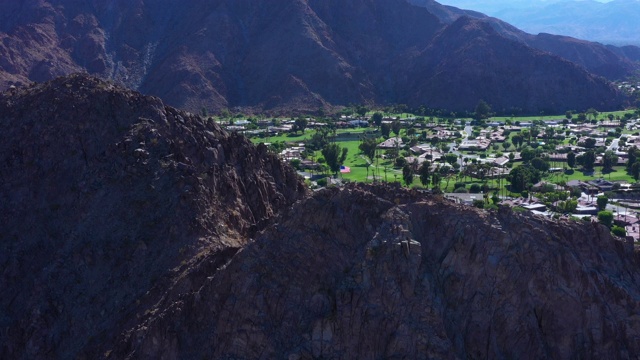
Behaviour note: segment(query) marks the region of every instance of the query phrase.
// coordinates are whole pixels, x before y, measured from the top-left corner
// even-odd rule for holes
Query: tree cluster
[[[508,179],[511,184],[511,191],[516,192],[521,192],[529,189],[533,185],[540,181],[541,176],[540,171],[531,166],[526,165],[522,165],[512,170],[508,176]]]
[[[322,150],[322,154],[327,164],[332,172],[337,175],[347,156],[348,150],[347,148],[342,148],[337,144],[333,143],[325,145]]]

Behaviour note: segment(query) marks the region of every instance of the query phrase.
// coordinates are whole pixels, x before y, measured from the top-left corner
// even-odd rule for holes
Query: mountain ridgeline
[[[408,0],[414,4],[425,8],[431,12],[438,15],[439,19],[445,23],[450,24],[462,17],[468,17],[476,19],[490,25],[502,36],[538,50],[553,54],[583,67],[590,72],[612,80],[620,80],[633,73],[638,69],[638,61],[640,61],[640,48],[633,46],[614,47],[564,36],[545,33],[534,35],[525,32],[501,20],[487,16],[481,13],[456,8],[449,6],[444,6],[433,0]]]
[[[562,37],[533,36],[474,12],[463,12],[424,0],[360,0],[351,1],[325,0],[247,0],[191,1],[187,4],[176,0],[140,1],[80,2],[71,0],[22,2],[0,0],[0,88],[37,81],[42,81],[73,72],[87,72],[161,98],[170,105],[196,112],[203,110],[214,112],[229,108],[274,112],[315,111],[337,105],[360,104],[403,104],[460,111],[472,110],[481,98],[498,111],[508,113],[546,113],[594,108],[601,110],[615,109],[627,101],[607,80],[622,79],[636,70],[635,48],[618,49]]]
[[[541,32],[559,34],[600,42],[605,44],[624,45],[640,45],[640,38],[638,34],[640,30],[640,25],[637,20],[640,16],[640,0],[616,0],[604,2],[591,0],[589,1],[576,1],[542,2],[538,6],[515,8],[507,6],[500,10],[491,12],[491,15],[509,22],[528,32],[535,33]]]
[[[241,248],[278,213],[305,195],[306,190],[294,170],[284,164],[264,146],[255,147],[244,137],[227,133],[213,123],[166,106],[160,99],[125,90],[91,77],[76,75],[31,87],[10,90],[0,95],[0,131],[3,135],[0,150],[0,285],[0,359],[73,358],[84,349],[94,346],[135,318],[140,309],[167,297],[195,288]],[[186,281],[186,273],[193,273]]]

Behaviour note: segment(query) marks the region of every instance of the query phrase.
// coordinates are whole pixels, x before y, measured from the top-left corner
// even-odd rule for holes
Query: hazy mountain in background
[[[425,8],[445,23],[450,24],[462,17],[470,17],[487,24],[505,38],[519,42],[535,49],[550,53],[577,64],[591,72],[609,79],[623,79],[637,67],[637,63],[640,59],[640,48],[633,46],[616,47],[603,45],[599,43],[559,35],[543,34],[533,35],[517,28],[497,18],[491,17],[476,11],[466,10],[451,6],[444,5],[434,0],[408,0],[413,4]]]
[[[440,3],[468,9],[472,9],[503,20],[531,34],[546,33],[562,35],[614,45],[640,45],[640,0],[616,0],[608,2],[588,0],[581,1],[469,1],[444,0]]]
[[[509,8],[522,8],[541,7],[549,4],[549,1],[535,0],[441,0],[440,3],[444,5],[454,6],[463,9],[467,9],[489,14]]]
[[[544,46],[532,46],[533,41],[523,41],[522,32],[505,23],[486,22],[479,13],[466,12],[464,20],[454,13],[449,17],[435,13],[449,8],[418,8],[403,0],[277,0],[222,0],[216,1],[194,0],[187,4],[178,0],[90,2],[68,0],[23,2],[0,0],[0,89],[35,81],[40,82],[74,72],[85,72],[118,82],[143,93],[158,96],[171,105],[194,112],[230,109],[246,112],[290,113],[316,111],[349,104],[403,104],[460,111],[472,110],[481,99],[509,113],[563,112],[568,109],[616,109],[626,100],[607,80],[618,80],[634,72],[638,67],[628,57],[633,51],[613,51],[587,43],[571,44],[549,40]]]
[[[477,11],[490,14],[507,9],[524,9],[539,8],[547,6],[551,4],[567,2],[584,1],[584,0],[443,0],[439,3],[446,5]],[[607,3],[613,0],[585,0],[587,1],[595,1],[601,3]]]

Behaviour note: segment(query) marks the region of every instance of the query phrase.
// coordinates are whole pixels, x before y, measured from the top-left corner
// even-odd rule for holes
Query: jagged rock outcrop
[[[16,84],[48,80],[56,76],[82,71],[119,82],[126,86],[161,98],[170,105],[198,113],[203,109],[214,112],[229,108],[258,112],[306,112],[353,104],[404,104],[457,111],[472,111],[480,99],[490,102],[494,110],[510,114],[513,107],[527,113],[579,111],[594,107],[601,111],[620,108],[627,99],[598,74],[617,80],[637,70],[639,66],[625,58],[626,51],[612,51],[600,45],[576,41],[558,41],[558,37],[535,38],[504,23],[493,22],[491,26],[503,28],[493,34],[483,31],[468,31],[452,24],[459,14],[441,6],[427,8],[411,5],[405,0],[276,0],[195,0],[188,3],[179,0],[87,2],[71,0],[17,2],[13,0],[0,0],[0,90]],[[585,67],[568,66],[560,56]],[[517,38],[522,45],[515,50],[511,42]],[[446,44],[461,41],[462,45],[455,49]],[[488,89],[486,76],[497,84]],[[505,70],[520,75],[515,79],[505,74]],[[461,71],[472,67],[481,69],[477,72]],[[534,95],[523,102],[521,94]],[[472,12],[463,12],[469,16],[482,16]],[[468,44],[474,51],[464,51]]]
[[[341,190],[328,188],[297,204],[230,260],[227,266],[206,280],[201,288],[159,308],[121,336],[115,347],[106,349],[112,358],[223,358],[244,359],[267,358],[311,359],[428,358],[445,359],[468,358],[635,358],[639,353],[640,270],[633,244],[611,236],[607,229],[596,223],[554,222],[528,214],[515,213],[506,207],[490,213],[395,188],[354,186]]]
[[[186,291],[198,289],[201,282],[223,264],[275,215],[303,196],[306,191],[297,174],[263,146],[255,147],[242,136],[226,133],[211,121],[165,106],[160,99],[141,95],[84,75],[73,75],[40,85],[10,90],[0,94],[0,191],[0,286],[0,358],[74,358],[84,350],[100,344],[126,323],[135,324],[136,318],[161,298]]]

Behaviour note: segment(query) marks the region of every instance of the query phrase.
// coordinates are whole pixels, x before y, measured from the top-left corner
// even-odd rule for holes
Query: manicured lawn
[[[367,174],[367,170],[366,166],[367,162],[363,156],[362,157],[358,148],[360,141],[338,141],[337,144],[342,147],[346,147],[348,150],[347,158],[344,165],[351,168],[351,173],[341,174],[341,177],[347,179],[354,181],[365,182]],[[369,167],[369,172],[370,176],[374,168],[374,166]]]
[[[505,122],[506,120],[510,120],[513,122],[517,121],[524,122],[530,122],[534,120],[543,120],[560,119],[565,117],[564,113],[563,115],[552,116],[550,115],[543,117],[539,115],[535,116],[511,117],[510,116],[492,117],[486,120],[486,122],[498,121],[499,122]]]
[[[548,115],[523,116],[517,117],[504,116],[498,117],[492,117],[486,120],[489,122],[496,121],[503,122],[507,120],[517,121],[524,122],[529,122],[535,120],[561,120],[565,118],[565,113],[562,114]],[[629,112],[633,113],[633,110],[622,110],[624,111],[602,112],[598,114],[598,118],[606,117],[610,114],[622,117]],[[574,112],[572,116],[577,117],[580,112]]]
[[[300,133],[289,134],[289,133],[282,134],[275,136],[266,137],[261,137],[255,136],[250,139],[254,144],[264,143],[285,142],[303,142],[307,139],[311,138],[315,132],[314,130],[307,129],[304,134]],[[356,134],[360,134],[369,131],[373,131],[375,128],[355,128],[351,129],[340,129],[336,131],[337,135],[348,133]]]
[[[307,131],[303,134],[298,133],[294,134],[284,134],[276,136],[264,137],[254,137],[250,140],[255,144],[264,143],[287,142],[301,142],[309,138],[313,135],[313,131]]]
[[[402,171],[394,168],[387,162],[379,158],[377,169],[375,162],[368,168],[368,180],[367,177],[367,166],[368,160],[359,150],[360,141],[356,140],[350,141],[340,141],[336,142],[339,146],[348,148],[347,158],[344,165],[352,169],[350,173],[339,174],[339,177],[357,182],[371,182],[373,179],[374,171],[376,171],[376,177],[380,180],[384,181],[385,177],[384,170],[387,165],[387,181],[394,181],[394,174],[397,175],[398,180],[402,180]],[[315,155],[317,159],[322,156],[321,151],[317,151]]]
[[[360,143],[359,134],[369,131],[374,131],[374,128],[357,128],[353,129],[341,129],[337,131],[337,144],[348,149],[348,155],[344,165],[350,167],[351,173],[341,174],[337,176],[353,181],[362,182],[372,182],[374,172],[379,181],[385,181],[385,168],[387,181],[398,181],[403,183],[401,169],[394,169],[390,161],[385,163],[382,159],[378,159],[378,167],[375,163],[367,167],[368,160],[360,153],[359,147]],[[633,178],[627,174],[624,166],[615,167],[614,172],[602,174],[601,167],[597,167],[593,173],[586,173],[576,169],[572,172],[553,173],[546,176],[545,180],[553,182],[580,180],[586,181],[601,178],[608,180],[634,182]],[[298,143],[304,142],[314,134],[315,130],[307,129],[304,134],[299,133],[293,134],[284,134],[268,137],[254,137],[250,140],[255,143],[268,142],[277,142]],[[537,120],[564,119],[564,114],[559,115],[553,115],[522,117],[494,117],[486,121],[505,121],[509,119],[513,121],[528,121]],[[507,151],[500,144],[497,151],[491,148],[485,154],[502,152],[515,151],[515,147],[511,145]],[[449,180],[449,187],[445,189],[446,181],[442,181],[442,190],[447,191],[453,191],[456,178]],[[422,187],[417,174],[411,187]],[[507,140],[513,145],[512,137],[519,133],[512,131]],[[622,116],[629,111],[612,112],[613,116]],[[473,183],[482,183],[478,178],[467,182],[467,187]],[[487,180],[492,188],[499,186],[495,181]],[[352,136],[339,136],[346,133],[357,134]],[[315,155],[316,159],[322,156],[319,150]],[[568,144],[570,138],[566,137],[563,143]],[[509,184],[505,179],[502,183],[503,187]],[[601,113],[598,117],[603,117],[610,113]],[[410,114],[403,114],[404,118]],[[403,128],[402,133],[407,132]],[[551,166],[559,166],[557,164]]]
[[[577,180],[585,181],[594,180],[600,178],[604,178],[605,180],[616,181],[626,181],[632,183],[636,182],[635,181],[632,176],[628,175],[624,166],[614,167],[614,171],[610,173],[602,173],[602,168],[597,166],[593,173],[579,171],[581,170],[575,169],[571,174],[571,170],[561,173],[552,174],[546,177],[547,180],[556,182],[562,180],[566,181]]]

